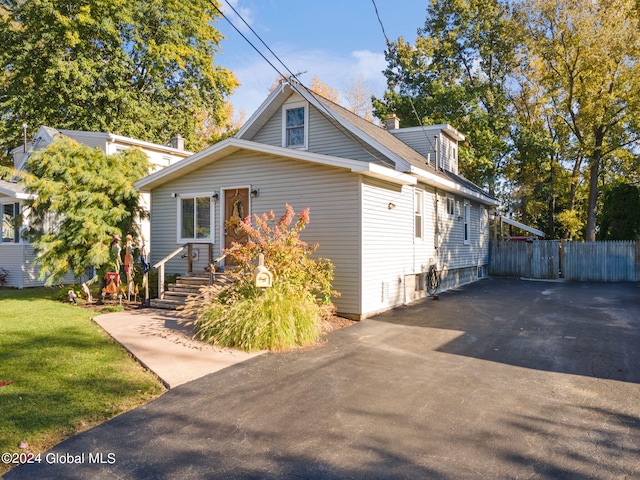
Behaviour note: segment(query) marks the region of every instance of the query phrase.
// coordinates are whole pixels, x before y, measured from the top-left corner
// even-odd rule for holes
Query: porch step
[[[152,299],[150,302],[151,307],[171,310],[175,310],[184,305],[189,297],[198,295],[202,288],[209,285],[210,279],[208,272],[195,272],[186,276],[178,277],[175,283],[168,285],[168,290],[164,292],[164,298],[160,299]],[[235,280],[228,274],[218,272],[215,276],[215,285],[219,285],[220,289],[230,284]]]

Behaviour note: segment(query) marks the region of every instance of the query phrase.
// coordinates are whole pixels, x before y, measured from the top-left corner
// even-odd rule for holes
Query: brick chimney
[[[179,134],[176,135],[176,136],[171,139],[171,147],[180,150],[184,150],[184,138]]]
[[[388,130],[392,130],[399,129],[400,125],[400,120],[395,114],[391,114],[386,120],[386,129]]]

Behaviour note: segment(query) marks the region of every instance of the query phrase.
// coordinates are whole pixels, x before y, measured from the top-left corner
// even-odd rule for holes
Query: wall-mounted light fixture
[[[219,194],[217,193],[213,193],[215,194],[212,194],[211,198],[215,201],[217,202],[219,199]]]
[[[259,189],[255,189],[251,190],[251,198],[255,198],[259,196]]]
[[[179,195],[180,194],[173,192],[175,193],[171,193],[171,196],[174,198],[178,197]]]
[[[391,210],[396,208],[396,205],[394,203],[390,202],[388,205],[388,209]]]
[[[458,221],[462,221],[463,220],[463,216],[461,215],[458,216]]]

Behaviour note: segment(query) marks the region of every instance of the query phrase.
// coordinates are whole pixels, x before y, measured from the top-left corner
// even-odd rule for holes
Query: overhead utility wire
[[[267,63],[282,77],[285,77],[272,62],[250,41],[230,19],[214,4],[214,7],[218,12],[236,31]],[[225,3],[230,6],[239,18],[248,26],[248,24],[244,20],[226,0]],[[274,53],[274,57],[276,58],[282,63],[278,57]],[[254,31],[251,29],[252,33]]]
[[[431,140],[428,136],[424,126],[418,114],[414,104],[410,96],[407,96],[408,99],[411,105],[414,114],[418,123],[421,128],[426,139],[428,144],[433,148],[437,156],[437,145],[434,145]],[[383,35],[386,41],[387,47],[391,47],[391,43],[387,35],[382,21],[375,1],[376,0],[372,0],[376,16],[380,25]],[[436,166],[437,164],[437,158],[436,160]]]
[[[381,19],[379,13],[375,0],[372,0],[372,1],[377,18],[386,41],[387,46],[390,46],[391,42],[390,42],[385,30]]]
[[[303,88],[308,92],[311,91],[299,81],[296,76],[278,56],[271,49],[253,29],[236,9],[226,0],[225,2],[237,16],[277,60],[289,74],[292,81],[288,84],[296,91],[300,94],[298,90],[298,85]],[[231,21],[215,4],[214,7],[219,13],[242,37],[278,74],[282,79],[286,78],[284,74],[271,62],[259,50]],[[374,153],[369,150],[368,146],[359,138],[351,132],[341,127],[344,133],[352,137],[358,143],[374,158],[378,159],[382,164],[387,164],[388,162],[380,158]],[[321,107],[340,127],[340,122],[336,117],[334,112],[330,109],[321,101],[318,101]]]

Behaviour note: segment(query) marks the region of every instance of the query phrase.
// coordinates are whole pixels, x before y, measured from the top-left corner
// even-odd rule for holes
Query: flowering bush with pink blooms
[[[322,304],[331,304],[331,297],[338,295],[331,287],[333,276],[333,264],[326,259],[313,259],[309,256],[318,248],[317,244],[309,245],[300,239],[300,235],[310,220],[310,213],[308,208],[296,215],[292,206],[285,204],[285,214],[277,220],[273,210],[267,214],[255,215],[253,223],[249,217],[237,222],[236,226],[246,233],[249,239],[246,244],[236,244],[227,252],[227,256],[236,267],[235,272],[245,279],[250,278],[257,263],[260,252],[264,255],[265,265],[274,275],[276,283],[284,283],[311,293]]]
[[[228,228],[238,228],[247,234],[248,240],[245,244],[235,244],[226,252],[227,263],[235,265],[233,272],[236,282],[221,292],[210,293],[208,302],[197,304],[193,302],[186,309],[195,310],[196,318],[195,327],[198,337],[213,344],[250,350],[269,349],[282,349],[316,342],[320,334],[323,318],[335,313],[331,299],[339,294],[332,289],[333,265],[329,260],[310,257],[318,246],[305,243],[299,238],[309,221],[309,208],[297,214],[287,203],[284,216],[277,218],[273,211],[236,221]],[[273,274],[273,286],[263,290],[254,285],[253,275],[260,254],[264,254],[264,264]]]

